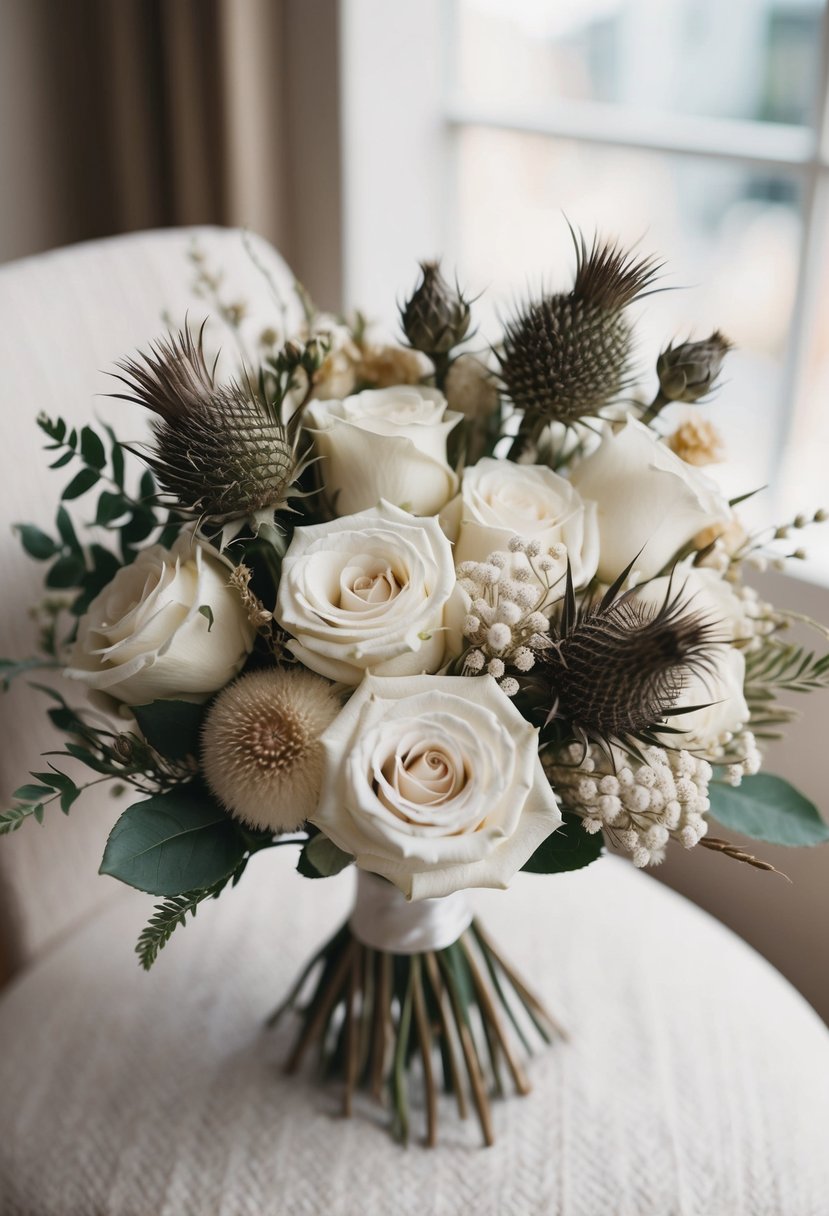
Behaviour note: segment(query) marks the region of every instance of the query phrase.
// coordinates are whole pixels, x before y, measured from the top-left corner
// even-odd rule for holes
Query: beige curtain
[[[279,248],[322,305],[336,306],[340,297],[340,195],[337,0],[0,0],[0,162],[3,179],[0,218],[0,262],[75,241],[133,230],[202,223],[249,226]]]

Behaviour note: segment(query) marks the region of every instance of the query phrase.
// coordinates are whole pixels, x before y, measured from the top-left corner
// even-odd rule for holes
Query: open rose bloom
[[[239,881],[252,854],[290,845],[306,878],[354,875],[354,913],[318,954],[292,1001],[303,1021],[291,1067],[314,1041],[343,1082],[347,1112],[357,1085],[389,1094],[395,1134],[407,1136],[407,1073],[417,1057],[427,1092],[427,1141],[435,1139],[434,1070],[443,1063],[447,1088],[469,1091],[486,1143],[492,1140],[486,1061],[503,1048],[519,1093],[528,1090],[519,1057],[534,1035],[555,1038],[557,1026],[474,917],[470,891],[540,882],[595,862],[608,842],[640,868],[659,864],[671,848],[708,850],[772,869],[710,824],[786,845],[829,839],[819,811],[784,780],[761,772],[764,740],[792,719],[782,693],[829,685],[829,658],[785,641],[785,619],[744,581],[746,570],[802,554],[792,534],[826,518],[822,510],[753,536],[707,462],[723,448],[714,424],[689,413],[715,383],[730,343],[720,333],[653,352],[651,381],[632,387],[634,336],[629,306],[650,293],[657,263],[614,245],[577,239],[572,285],[525,302],[497,333],[476,336],[472,302],[429,261],[401,310],[399,339],[368,339],[364,322],[315,312],[305,299],[300,331],[282,333],[280,317],[265,318],[269,354],[232,380],[218,384],[200,332],[173,333],[117,367],[127,397],[153,414],[140,496],[132,497],[121,446],[59,420],[39,422],[59,460],[84,464],[63,496],[70,504],[104,477],[91,537],[79,539],[63,506],[53,536],[24,524],[20,537],[63,598],[41,610],[42,661],[66,675],[51,718],[68,735],[66,758],[136,791],[106,842],[101,871],[162,899],[137,948],[145,968],[200,903]],[[0,823],[8,833],[56,801],[68,811],[82,790],[54,752]],[[74,703],[81,692],[95,699],[96,714]],[[39,659],[6,666],[25,672]]]

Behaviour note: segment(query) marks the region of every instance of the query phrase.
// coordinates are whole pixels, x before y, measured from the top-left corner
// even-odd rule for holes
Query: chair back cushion
[[[28,609],[41,598],[44,569],[25,555],[10,525],[30,521],[52,533],[60,494],[74,466],[52,472],[47,467],[58,453],[43,452],[45,438],[35,424],[36,414],[61,415],[72,428],[97,419],[111,424],[122,441],[141,441],[148,423],[140,408],[106,397],[120,386],[107,375],[117,361],[186,319],[195,327],[207,316],[206,343],[214,351],[221,347],[219,371],[230,374],[241,365],[240,351],[254,356],[263,329],[292,334],[300,324],[301,310],[287,266],[268,244],[235,230],[200,228],[143,233],[82,244],[0,267],[0,483],[3,505],[0,545],[3,609],[0,619],[0,656],[21,657],[33,653],[36,628]],[[105,786],[85,794],[66,819],[55,805],[48,808],[42,827],[32,820],[0,842],[0,951],[12,967],[20,966],[116,891],[116,882],[96,875],[107,834],[124,802],[113,799]],[[60,743],[46,718],[47,700],[19,679],[3,699],[0,744],[0,794],[4,806],[31,769],[46,768],[39,755]],[[94,515],[95,491],[69,505],[78,524],[87,525]]]

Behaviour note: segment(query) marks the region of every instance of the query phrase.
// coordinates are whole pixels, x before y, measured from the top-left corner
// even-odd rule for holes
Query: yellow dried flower
[[[701,467],[722,460],[724,456],[723,440],[719,432],[711,422],[696,415],[689,415],[666,440],[671,450],[685,462],[691,465]]]
[[[376,388],[383,388],[418,384],[429,370],[429,366],[418,352],[390,345],[374,346],[364,346],[356,371],[356,380]]]
[[[233,816],[254,828],[272,832],[294,831],[316,810],[322,778],[323,756],[320,737],[340,711],[340,703],[329,682],[301,668],[273,668],[250,673],[226,686],[209,710],[202,734],[202,765],[204,777],[211,791]]]

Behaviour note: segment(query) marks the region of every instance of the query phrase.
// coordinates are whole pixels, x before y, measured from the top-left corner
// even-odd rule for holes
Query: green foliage
[[[23,548],[35,560],[51,563],[45,575],[46,587],[53,590],[77,592],[69,606],[71,616],[78,617],[113,578],[118,569],[134,560],[141,544],[159,529],[164,529],[158,539],[169,545],[180,529],[182,521],[173,515],[159,513],[156,503],[156,485],[148,470],[141,475],[138,497],[133,497],[126,491],[124,450],[110,427],[104,427],[107,443],[91,426],[69,430],[65,421],[59,418],[53,421],[41,414],[37,423],[49,441],[45,449],[61,453],[50,467],[61,468],[73,465],[72,476],[63,491],[55,522],[55,535],[50,535],[37,526],[27,523],[16,525]],[[83,546],[65,504],[81,499],[97,486],[101,486],[94,514],[94,525],[117,534],[117,552],[96,542]]]
[[[49,770],[34,772],[30,775],[36,778],[37,784],[29,783],[23,785],[14,791],[12,808],[0,813],[0,835],[5,835],[18,830],[27,819],[34,818],[38,823],[42,823],[45,807],[57,800],[64,814],[68,814],[71,807],[81,793],[89,785],[77,786],[73,779],[53,768]]]
[[[353,856],[341,850],[322,833],[317,833],[306,842],[301,850],[296,868],[301,875],[310,878],[319,878],[332,876],[339,873],[354,861]]]
[[[756,737],[768,739],[782,737],[777,729],[799,716],[796,710],[778,701],[778,692],[792,692],[800,694],[829,689],[829,654],[818,655],[801,646],[786,643],[771,635],[758,651],[746,655],[745,697],[750,709],[750,726]]]
[[[186,917],[195,917],[199,904],[208,899],[218,897],[230,881],[235,885],[241,877],[246,865],[244,860],[232,874],[220,880],[211,887],[188,892],[169,899],[156,906],[148,923],[140,935],[135,950],[142,967],[148,972],[177,927],[186,925]]]
[[[712,783],[709,790],[711,813],[720,823],[751,838],[786,846],[807,846],[829,841],[829,826],[825,823],[816,807],[784,779],[766,772],[743,778],[740,785],[736,787]]]
[[[546,838],[522,868],[526,872],[548,874],[580,869],[592,863],[601,855],[604,843],[602,832],[587,834],[581,825],[581,817],[565,810],[563,814],[563,826]]]
[[[205,710],[203,705],[179,700],[159,700],[148,704],[132,707],[132,712],[146,741],[157,753],[171,761],[182,761],[189,757],[197,757],[199,752],[199,734]]]
[[[135,804],[123,813],[108,837],[100,872],[154,895],[175,896],[208,888],[227,877],[239,866],[249,847],[244,830],[212,798],[201,785],[193,784],[178,787]]]

